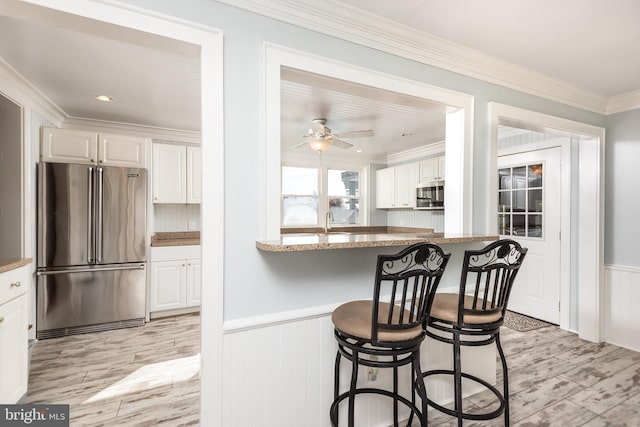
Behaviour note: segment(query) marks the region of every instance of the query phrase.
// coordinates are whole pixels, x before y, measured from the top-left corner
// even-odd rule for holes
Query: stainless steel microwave
[[[429,209],[433,210],[440,209],[444,209],[444,181],[437,181],[437,182],[418,184],[416,188],[416,209]]]

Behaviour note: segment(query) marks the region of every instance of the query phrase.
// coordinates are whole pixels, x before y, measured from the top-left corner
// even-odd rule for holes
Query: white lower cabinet
[[[27,290],[28,286],[28,271],[26,266],[0,275],[0,404],[15,404],[27,393],[28,379],[28,339],[29,305]]]
[[[149,312],[151,313],[169,310],[175,310],[200,306],[201,284],[201,271],[200,246],[173,246],[169,247],[151,247],[151,268]]]

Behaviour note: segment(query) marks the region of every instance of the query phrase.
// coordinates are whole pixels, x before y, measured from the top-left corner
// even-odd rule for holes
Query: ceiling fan
[[[350,148],[354,145],[340,139],[341,138],[368,137],[375,135],[372,130],[366,130],[337,133],[332,133],[331,129],[326,126],[327,119],[322,118],[317,118],[312,120],[308,133],[303,136],[305,140],[291,148],[296,148],[308,144],[314,151],[321,152],[325,151],[329,146],[333,145],[339,148],[346,149]]]

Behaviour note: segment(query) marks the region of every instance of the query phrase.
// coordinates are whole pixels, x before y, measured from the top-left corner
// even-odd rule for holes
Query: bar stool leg
[[[353,350],[352,353],[352,372],[351,381],[348,400],[348,423],[349,427],[354,427],[354,421],[356,388],[358,375],[358,365],[359,356],[357,351]]]
[[[398,392],[398,370],[397,366],[393,366],[393,387],[394,395],[393,399],[394,403],[394,427],[398,427],[398,398],[397,400]],[[393,356],[394,362],[397,362],[397,356]]]
[[[504,410],[504,414],[505,426],[510,426],[509,401],[508,378],[508,370],[505,356],[501,345],[500,336],[499,332],[495,335],[495,340],[501,360],[503,373],[503,386]]]
[[[453,346],[454,352],[454,385],[455,405],[458,421],[458,427],[463,427],[463,415],[462,392],[462,381],[461,358],[461,354],[460,337],[458,332],[454,331],[453,334],[454,342]]]
[[[412,363],[414,367],[414,386],[413,390],[417,390],[419,396],[421,400],[422,417],[419,421],[421,426],[428,426],[428,411],[426,386],[424,382],[424,378],[422,375],[420,360],[420,350],[418,349],[414,356],[414,360]],[[407,426],[411,426],[412,413],[408,423]],[[415,396],[412,401],[415,406]]]
[[[334,402],[336,401],[339,395],[339,390],[340,364],[342,356],[338,349],[335,361],[334,372]],[[339,411],[336,411],[336,425],[339,421]]]

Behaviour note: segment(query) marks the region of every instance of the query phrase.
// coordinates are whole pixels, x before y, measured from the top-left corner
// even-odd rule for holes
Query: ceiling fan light
[[[309,139],[309,144],[310,146],[314,151],[321,152],[325,151],[329,146],[332,142],[328,139],[324,138],[320,137],[322,138],[315,138]]]

